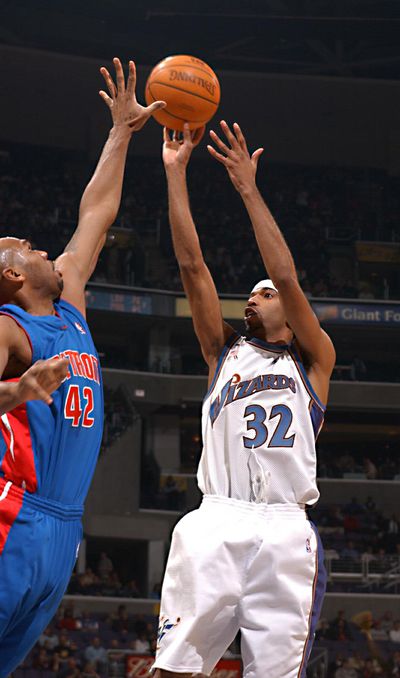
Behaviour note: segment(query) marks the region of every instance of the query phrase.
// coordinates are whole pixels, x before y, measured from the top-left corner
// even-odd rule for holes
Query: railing
[[[325,557],[325,565],[327,572],[328,582],[354,582],[367,592],[375,589],[379,589],[388,592],[397,593],[400,589],[400,564],[398,556],[385,555],[383,557],[371,559],[363,558],[358,559],[348,558],[340,558],[329,556]]]
[[[307,667],[307,678],[326,678],[328,669],[329,658],[328,657],[328,652],[326,648],[322,648],[314,647],[310,658]]]

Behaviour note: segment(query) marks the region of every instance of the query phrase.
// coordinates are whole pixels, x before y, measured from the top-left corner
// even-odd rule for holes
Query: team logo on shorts
[[[162,617],[161,616],[158,630],[157,645],[159,644],[166,633],[174,627],[178,625],[180,621],[180,617],[177,618],[175,623],[171,621],[168,617]]]
[[[310,540],[308,537],[306,540],[306,550],[309,554],[310,553],[312,552]]]

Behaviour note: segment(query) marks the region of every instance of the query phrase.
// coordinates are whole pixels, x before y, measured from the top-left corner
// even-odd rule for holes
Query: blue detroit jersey
[[[14,305],[8,304],[0,307],[0,313],[13,317],[26,333],[32,346],[32,362],[59,356],[69,358],[69,375],[53,395],[53,402],[50,406],[40,401],[30,401],[3,415],[0,422],[0,474],[6,479],[39,496],[65,504],[74,505],[82,504],[87,494],[94,471],[101,443],[103,427],[103,393],[99,359],[87,324],[81,313],[68,302],[61,300],[54,303],[56,315],[44,316],[34,316]]]

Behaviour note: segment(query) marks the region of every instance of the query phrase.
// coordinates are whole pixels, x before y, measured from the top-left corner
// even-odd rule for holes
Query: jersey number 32
[[[272,435],[267,448],[282,447],[292,448],[294,444],[295,434],[287,437],[288,431],[292,422],[293,416],[290,408],[285,405],[274,405],[271,410],[268,419],[269,422],[279,416],[278,421],[271,425],[273,429]],[[245,447],[249,449],[260,447],[266,443],[269,437],[269,432],[266,424],[267,416],[266,410],[261,405],[253,404],[246,407],[244,413],[244,417],[254,417],[247,421],[247,430],[256,432],[253,437],[243,436],[243,442]]]

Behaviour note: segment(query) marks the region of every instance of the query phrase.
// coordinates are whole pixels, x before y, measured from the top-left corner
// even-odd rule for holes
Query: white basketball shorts
[[[171,672],[209,675],[240,629],[244,678],[304,678],[325,590],[326,577],[321,543],[315,528],[308,520],[305,511],[296,504],[256,504],[218,496],[206,495],[199,509],[184,516],[175,528],[162,589],[158,647],[153,669],[160,668]]]

